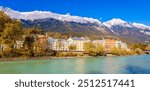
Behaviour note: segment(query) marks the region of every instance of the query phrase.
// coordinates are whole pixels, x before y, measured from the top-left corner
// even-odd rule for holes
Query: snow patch
[[[138,28],[143,29],[150,29],[150,26],[147,26],[143,24],[137,23],[133,23],[132,25]]]

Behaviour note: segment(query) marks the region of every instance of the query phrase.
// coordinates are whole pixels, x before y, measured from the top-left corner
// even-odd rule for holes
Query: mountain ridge
[[[12,18],[20,19],[29,20],[35,20],[39,19],[52,18],[64,21],[74,22],[81,23],[89,23],[87,22],[94,23],[105,24],[109,22],[110,23],[114,23],[112,24],[117,25],[123,23],[129,23],[125,21],[119,18],[113,18],[112,20],[108,20],[108,21],[102,23],[100,20],[92,18],[87,17],[73,16],[68,13],[69,14],[63,14],[53,13],[49,11],[39,11],[37,10],[29,12],[22,12],[16,11],[10,8],[6,7],[5,8],[2,6],[0,6],[0,10],[4,11],[6,13]],[[150,26],[140,23],[132,22],[134,23],[130,23],[130,24],[134,25],[135,23],[139,25],[139,26],[148,27],[150,28]],[[17,14],[16,16],[14,15],[15,16],[10,15],[13,13]],[[64,19],[67,18],[68,18],[69,16],[69,19]],[[45,14],[45,16],[41,16],[43,15]],[[38,16],[40,17],[37,17]],[[116,24],[117,23],[119,24]]]
[[[21,12],[13,10],[9,8],[5,8],[1,6],[0,5],[0,10],[1,10],[7,14],[9,16],[14,19],[19,19],[22,21],[22,25],[25,27],[39,27],[44,30],[49,31],[65,33],[66,32],[72,32],[73,35],[76,34],[84,35],[89,36],[95,35],[96,36],[100,35],[105,36],[107,35],[112,36],[116,36],[128,38],[133,39],[133,41],[138,42],[143,42],[148,41],[149,44],[150,42],[150,37],[149,39],[150,33],[150,26],[138,23],[129,23],[119,18],[113,18],[113,19],[106,22],[102,22],[99,20],[92,18],[76,16],[72,16],[69,14],[64,15],[50,12],[51,11],[41,11],[25,12]]]
[[[35,20],[39,19],[52,18],[59,20],[71,22],[86,23],[90,23],[88,22],[93,23],[101,24],[102,23],[98,20],[93,18],[84,17],[76,16],[72,16],[69,14],[63,14],[65,15],[61,14],[53,13],[49,11],[39,11],[35,10],[37,11],[27,12],[21,12],[13,10],[7,7],[5,8],[1,6],[0,9],[1,10],[5,12],[7,14],[12,18],[20,19],[29,20]]]

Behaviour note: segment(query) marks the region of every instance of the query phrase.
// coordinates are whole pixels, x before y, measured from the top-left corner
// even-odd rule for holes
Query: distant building
[[[49,37],[48,39],[48,43],[50,47],[48,47],[52,50],[59,51],[68,51],[69,49],[68,50],[69,42],[67,40],[63,39],[56,39]]]
[[[49,37],[48,39],[48,43],[50,47],[49,48],[56,51],[69,51],[69,46],[74,45],[77,47],[75,51],[84,51],[84,43],[90,40],[88,40],[88,39],[83,37],[79,38],[75,37],[71,37],[67,40],[63,39],[56,39]]]
[[[48,37],[48,41],[47,39],[48,43],[49,49],[54,50],[53,47],[54,43],[54,39],[52,37]]]
[[[41,44],[45,43],[46,42],[47,42],[48,37],[45,35],[38,35],[37,37],[37,41]]]
[[[5,51],[8,47],[8,45],[4,44],[0,44],[0,51]]]
[[[117,48],[121,48],[127,50],[128,48],[126,43],[124,43],[121,41],[114,39],[105,39],[105,50],[107,51],[111,51],[112,48],[116,47]]]
[[[76,45],[77,47],[76,51],[84,51],[84,43],[90,41],[88,38],[80,37],[82,38],[75,37],[71,37],[68,39],[69,45]]]
[[[111,51],[112,48],[116,47],[116,40],[114,39],[105,39],[105,46],[104,46],[106,51]]]
[[[0,44],[0,51],[2,51],[3,46]]]
[[[68,51],[68,45],[69,45],[67,40],[61,39],[55,39],[54,43],[53,44],[53,50],[60,51]]]
[[[5,45],[0,44],[0,51],[3,51],[5,49],[4,46]]]
[[[14,43],[14,48],[17,49],[23,48],[24,44],[24,41],[16,41],[15,45]]]
[[[105,44],[105,40],[104,39],[102,40],[94,40],[92,41],[95,46],[97,46],[102,45],[104,48]]]
[[[128,49],[127,44],[122,42],[123,41],[117,41],[116,39],[116,46],[117,48],[121,47],[123,49]]]

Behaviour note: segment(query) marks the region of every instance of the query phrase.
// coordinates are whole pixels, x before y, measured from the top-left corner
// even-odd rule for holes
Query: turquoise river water
[[[38,60],[20,61],[4,62],[0,62],[0,74],[150,74],[150,55],[143,55],[139,56],[122,56],[104,57],[92,57],[74,58],[55,58],[44,60]]]

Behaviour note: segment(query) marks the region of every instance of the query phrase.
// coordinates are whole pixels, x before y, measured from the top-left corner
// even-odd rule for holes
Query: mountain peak
[[[113,19],[103,23],[106,24],[104,25],[111,26],[118,25],[128,23],[118,18],[113,18]]]
[[[4,7],[2,6],[0,6],[0,10],[3,11],[4,11]]]
[[[6,7],[5,8],[2,6],[0,6],[0,10],[5,12],[6,11],[11,11],[13,9]]]
[[[126,23],[126,22],[119,18],[112,18],[114,19],[110,20],[111,22],[118,23]]]
[[[118,26],[119,25],[125,27],[123,26],[127,27],[131,27],[131,25],[125,21],[121,20],[123,19],[117,18],[113,18],[113,19],[103,23],[104,25],[110,28],[114,26]]]

